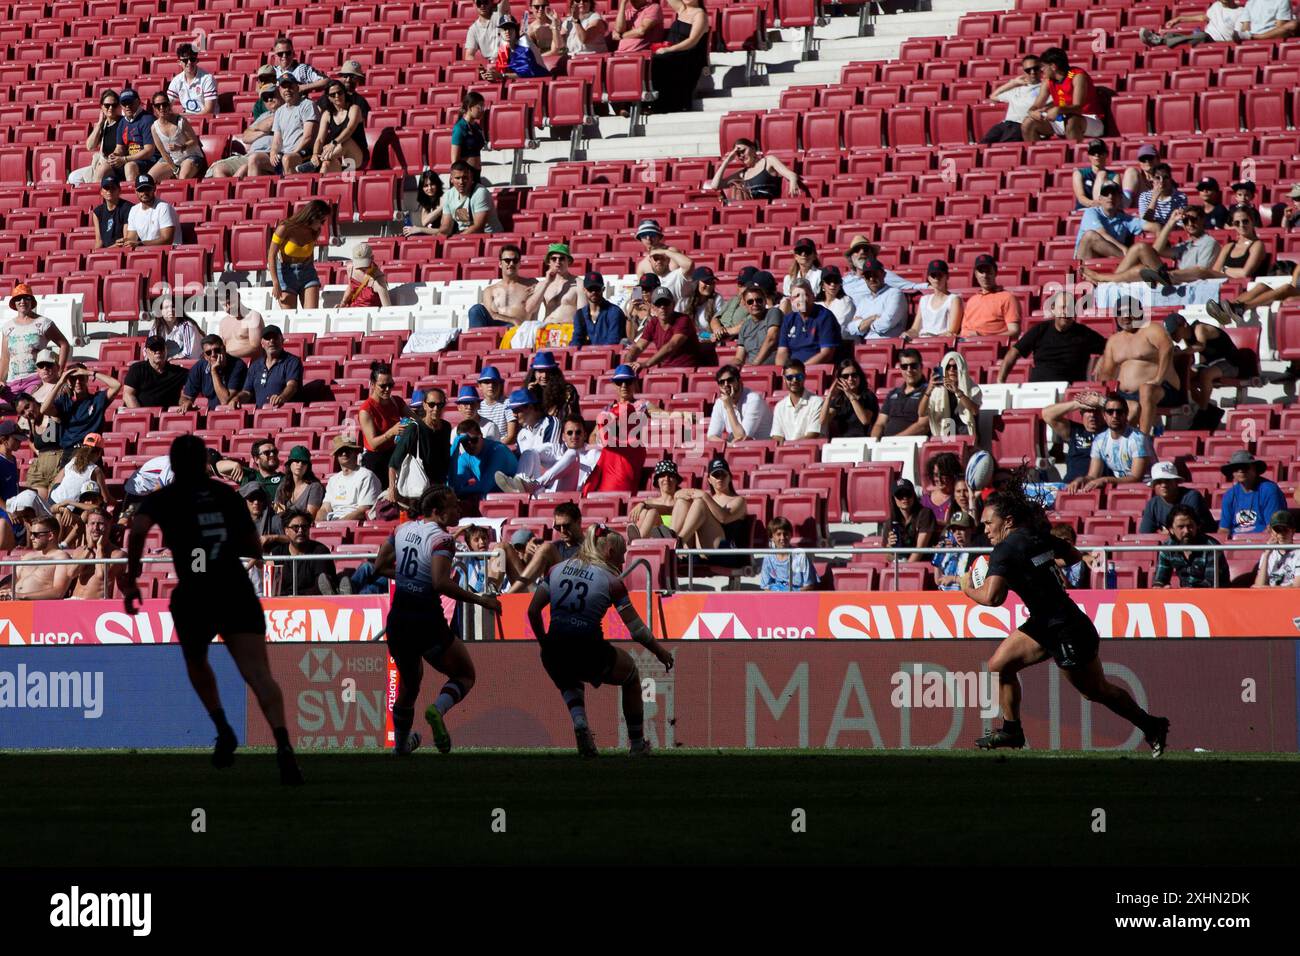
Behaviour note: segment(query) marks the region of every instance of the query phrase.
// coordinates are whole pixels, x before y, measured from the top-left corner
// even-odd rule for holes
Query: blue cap
[[[532,363],[531,368],[535,370],[554,370],[559,368],[551,351],[539,351],[535,356]]]
[[[614,371],[612,380],[615,382],[624,381],[633,381],[637,380],[638,376],[636,372],[630,365],[624,364],[620,364]]]
[[[117,177],[110,175],[102,177],[100,184],[101,188],[107,189],[120,187],[121,181]]]
[[[426,394],[424,390],[417,389],[410,395],[409,404],[412,408],[416,408],[422,406]]]
[[[487,381],[498,382],[502,382],[502,377],[499,371],[493,365],[488,365],[483,367],[477,380],[481,382]]]
[[[527,389],[521,388],[513,391],[509,397],[508,404],[510,408],[519,408],[534,404],[533,397]]]
[[[477,390],[474,386],[466,385],[460,387],[455,404],[467,404],[472,403],[476,404],[481,402],[481,398]]]

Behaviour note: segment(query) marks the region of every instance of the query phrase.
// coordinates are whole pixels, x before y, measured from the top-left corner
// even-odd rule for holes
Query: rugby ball
[[[972,490],[981,491],[988,487],[992,479],[994,471],[994,461],[989,453],[985,451],[976,451],[967,463],[965,476],[968,485]]]
[[[970,581],[972,587],[977,588],[982,587],[987,577],[988,563],[988,556],[981,553],[969,567]]]

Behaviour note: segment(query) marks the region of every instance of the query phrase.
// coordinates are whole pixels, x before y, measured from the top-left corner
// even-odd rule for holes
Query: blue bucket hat
[[[534,358],[531,367],[534,370],[555,370],[559,368],[551,351],[539,351]]]
[[[488,365],[483,367],[478,378],[479,382],[502,382],[502,377],[499,371],[493,365]]]
[[[481,402],[481,398],[476,388],[470,385],[460,386],[456,401],[456,404],[477,404]]]
[[[413,409],[421,407],[423,403],[426,394],[424,390],[417,389],[410,395],[409,404]]]
[[[624,364],[620,364],[614,371],[612,379],[614,382],[627,381],[635,381],[639,378],[636,372],[630,365]]]
[[[511,409],[520,408],[534,404],[533,397],[527,389],[520,388],[513,391],[509,397],[508,404]]]

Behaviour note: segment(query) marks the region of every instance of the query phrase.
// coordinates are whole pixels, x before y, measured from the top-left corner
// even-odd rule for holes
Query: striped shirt
[[[1155,221],[1162,224],[1166,222],[1174,209],[1187,207],[1187,195],[1175,189],[1172,194],[1155,200]],[[1149,190],[1140,194],[1138,204],[1138,214],[1139,218],[1143,217],[1152,202],[1153,190]]]

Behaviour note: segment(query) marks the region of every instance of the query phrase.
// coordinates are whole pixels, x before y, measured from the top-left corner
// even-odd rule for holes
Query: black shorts
[[[596,687],[607,681],[617,659],[616,649],[610,642],[606,641],[599,630],[576,632],[558,632],[540,640],[542,664],[558,689],[564,690],[583,683]]]
[[[1093,623],[1086,617],[1081,616],[1064,621],[1037,622],[1031,618],[1022,624],[1020,629],[1051,654],[1057,665],[1063,669],[1070,669],[1089,663],[1097,656],[1099,649],[1099,635]]]
[[[1160,408],[1179,407],[1187,403],[1187,396],[1167,382],[1162,382],[1163,387],[1161,397],[1157,404]],[[1118,395],[1128,400],[1136,402],[1140,401],[1139,392],[1132,392],[1116,391]]]
[[[244,576],[219,584],[205,584],[201,593],[180,583],[173,592],[169,604],[178,640],[187,656],[204,649],[216,636],[242,633],[264,635],[266,627],[264,612],[250,580]]]
[[[444,618],[440,608],[431,603],[426,608],[416,609],[396,605],[391,609],[387,619],[386,632],[389,653],[399,670],[418,668],[422,659],[442,654],[455,638]]]

